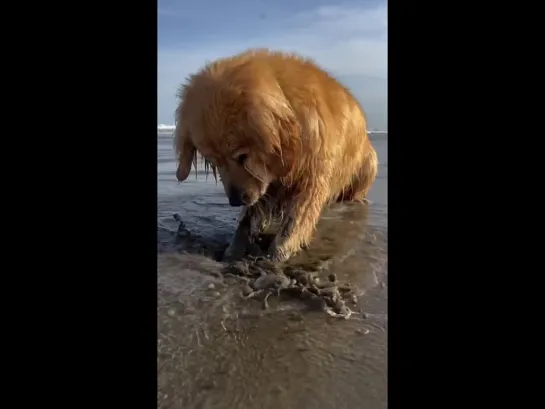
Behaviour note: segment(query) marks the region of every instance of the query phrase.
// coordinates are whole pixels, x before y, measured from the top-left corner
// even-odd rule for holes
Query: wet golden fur
[[[265,228],[274,213],[282,219],[282,225],[269,250],[269,255],[276,260],[284,260],[309,244],[322,210],[331,201],[364,200],[377,174],[377,156],[366,132],[366,121],[361,107],[349,91],[310,60],[294,55],[261,49],[249,51],[210,63],[197,73],[189,77],[180,90],[180,103],[176,112],[175,147],[178,159],[177,179],[183,182],[188,176],[197,150],[208,160],[219,173],[227,195],[234,189],[241,193],[244,205],[238,227],[231,244],[225,254],[230,257],[238,257],[243,254],[249,239]]]

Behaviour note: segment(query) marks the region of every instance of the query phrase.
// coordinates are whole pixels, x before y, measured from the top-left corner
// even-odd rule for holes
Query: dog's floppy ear
[[[192,164],[193,164],[195,155],[195,149],[189,133],[186,127],[182,124],[179,121],[176,126],[174,138],[174,147],[178,161],[178,165],[176,173],[176,176],[179,182],[186,180],[190,173]]]
[[[299,123],[289,103],[283,95],[266,93],[254,96],[250,110],[249,109],[250,122],[257,132],[260,140],[259,145],[263,146],[268,157],[267,164],[268,169],[278,177],[285,177],[290,174],[300,153],[301,145],[300,133],[301,131]]]
[[[183,104],[189,91],[189,84],[182,84],[178,90],[177,97],[180,101],[178,106],[175,112],[176,126],[174,134],[174,139],[173,143],[178,162],[176,176],[179,182],[186,180],[190,173],[192,164],[195,163],[196,168],[196,149],[193,143],[187,124],[187,107]],[[187,81],[191,82],[191,76]]]

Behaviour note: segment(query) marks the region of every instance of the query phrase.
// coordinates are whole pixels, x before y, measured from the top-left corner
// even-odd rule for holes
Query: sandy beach
[[[387,134],[371,135],[380,160],[379,174],[369,197],[371,204],[336,204],[324,212],[311,247],[290,260],[287,264],[301,268],[313,268],[319,263],[322,274],[335,274],[340,281],[349,282],[356,288],[357,303],[351,307],[355,313],[347,320],[331,317],[295,298],[270,296],[268,309],[263,309],[261,303],[241,296],[242,284],[233,277],[224,277],[221,273],[225,265],[214,260],[213,255],[226,246],[234,230],[238,209],[230,207],[220,184],[202,171],[190,176],[186,182],[178,184],[175,177],[176,164],[170,134],[158,136],[158,408],[274,408],[313,409],[360,408],[379,409],[387,407],[387,185],[388,168]],[[183,237],[177,236],[178,223],[172,217],[176,213],[181,216],[188,234]]]

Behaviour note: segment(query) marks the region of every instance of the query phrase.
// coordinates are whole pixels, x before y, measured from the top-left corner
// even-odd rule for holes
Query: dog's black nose
[[[232,186],[229,190],[229,204],[234,207],[238,207],[244,205],[241,198],[241,192],[237,189],[233,187]]]
[[[239,199],[241,198],[229,198],[229,204],[234,207],[238,207],[243,205],[244,203]]]

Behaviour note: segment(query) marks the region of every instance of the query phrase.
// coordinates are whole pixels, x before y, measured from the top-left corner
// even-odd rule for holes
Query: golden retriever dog
[[[262,49],[255,49],[209,63],[197,73],[189,77],[179,92],[180,102],[176,111],[176,127],[174,135],[174,146],[178,160],[177,179],[183,182],[188,176],[198,151],[212,168],[214,175],[218,172],[231,206],[243,206],[237,229],[231,242],[225,252],[225,259],[235,259],[243,256],[252,242],[270,223],[274,216],[280,217],[281,227],[269,247],[266,256],[276,261],[283,261],[309,245],[324,206],[335,201],[363,201],[376,177],[378,164],[376,153],[367,135],[365,116],[359,104],[349,91],[312,61],[296,55]]]

